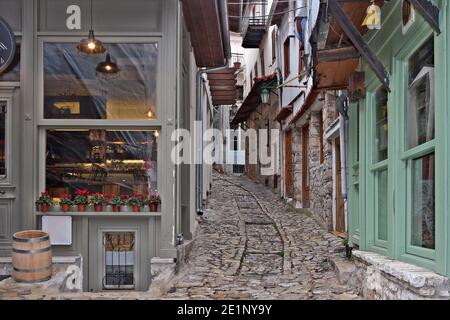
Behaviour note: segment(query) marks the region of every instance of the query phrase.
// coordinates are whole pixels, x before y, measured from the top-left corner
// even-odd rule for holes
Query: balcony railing
[[[267,12],[266,11],[268,7],[266,3],[267,1],[262,0],[258,0],[258,4],[251,5],[247,5],[244,14],[242,21],[242,36],[245,36],[250,27],[257,27],[264,28],[268,22]]]

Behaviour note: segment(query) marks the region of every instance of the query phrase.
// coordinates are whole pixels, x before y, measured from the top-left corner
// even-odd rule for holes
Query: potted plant
[[[147,200],[146,198],[146,203],[148,203],[149,207],[149,211],[152,212],[156,212],[158,211],[158,207],[161,203],[161,199],[159,195],[157,194],[151,194],[149,198]]]
[[[103,210],[103,206],[105,203],[105,198],[103,194],[96,192],[98,193],[93,194],[89,199],[89,203],[94,206],[94,211],[97,212],[102,212]]]
[[[140,212],[141,210],[141,206],[143,205],[142,194],[138,193],[139,192],[134,192],[128,200],[128,205],[132,207],[132,211],[135,212]]]
[[[70,211],[70,208],[73,203],[71,199],[73,197],[69,194],[62,194],[59,203],[60,207],[63,212],[67,212]]]
[[[82,189],[80,189],[75,192],[76,195],[73,202],[76,206],[77,205],[79,213],[80,212],[84,212],[86,211],[86,207],[89,203],[89,197],[90,193],[88,190]]]
[[[125,205],[125,203],[121,196],[118,196],[114,194],[111,194],[109,203],[112,207],[113,212],[120,212],[121,210],[121,206]]]
[[[48,212],[50,207],[53,205],[53,198],[49,195],[48,191],[44,191],[46,192],[41,192],[41,194],[37,201],[36,200],[36,205],[38,205],[41,212]]]

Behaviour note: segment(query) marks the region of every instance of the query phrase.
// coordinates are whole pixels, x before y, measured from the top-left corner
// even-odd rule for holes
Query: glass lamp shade
[[[269,104],[270,96],[270,90],[267,88],[262,88],[261,91],[260,96],[261,94],[261,102],[264,104]]]
[[[87,39],[85,39],[81,40],[79,44],[77,45],[77,49],[81,52],[87,54],[101,54],[105,52],[106,52],[106,48],[104,47],[102,42],[96,39],[95,40],[94,32],[92,29],[89,31],[89,35]]]
[[[119,72],[119,69],[117,64],[111,61],[111,59],[110,54],[107,54],[106,57],[105,61],[98,64],[97,69],[96,67],[97,72],[105,74],[115,74]]]

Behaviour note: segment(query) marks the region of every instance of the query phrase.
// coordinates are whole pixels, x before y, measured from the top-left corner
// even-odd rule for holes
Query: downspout
[[[202,97],[203,93],[203,84],[206,80],[204,78],[204,74],[211,71],[217,71],[229,68],[229,62],[231,58],[231,49],[229,31],[228,14],[226,0],[218,0],[223,46],[225,58],[226,62],[222,66],[211,68],[203,68],[197,72],[196,81],[197,90],[196,91],[196,121],[201,124],[201,129],[197,129],[199,136],[198,143],[196,152],[197,156],[195,167],[196,177],[196,211],[198,215],[203,215],[203,107],[202,103],[203,101]]]
[[[341,148],[340,152],[341,154],[341,174],[342,178],[341,182],[342,190],[342,195],[344,202],[344,210],[346,222],[345,225],[345,231],[348,235],[348,227],[349,223],[348,214],[348,138],[349,140],[348,133],[348,120],[344,116],[340,115],[340,144]]]

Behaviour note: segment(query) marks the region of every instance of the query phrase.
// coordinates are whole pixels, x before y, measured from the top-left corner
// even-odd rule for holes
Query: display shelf
[[[77,216],[84,217],[137,217],[135,218],[144,217],[159,217],[162,215],[161,212],[144,212],[146,211],[138,212],[97,212],[93,211],[79,212],[75,211],[65,212],[52,211],[43,213],[39,211],[35,213],[38,216],[70,216],[79,217]]]

